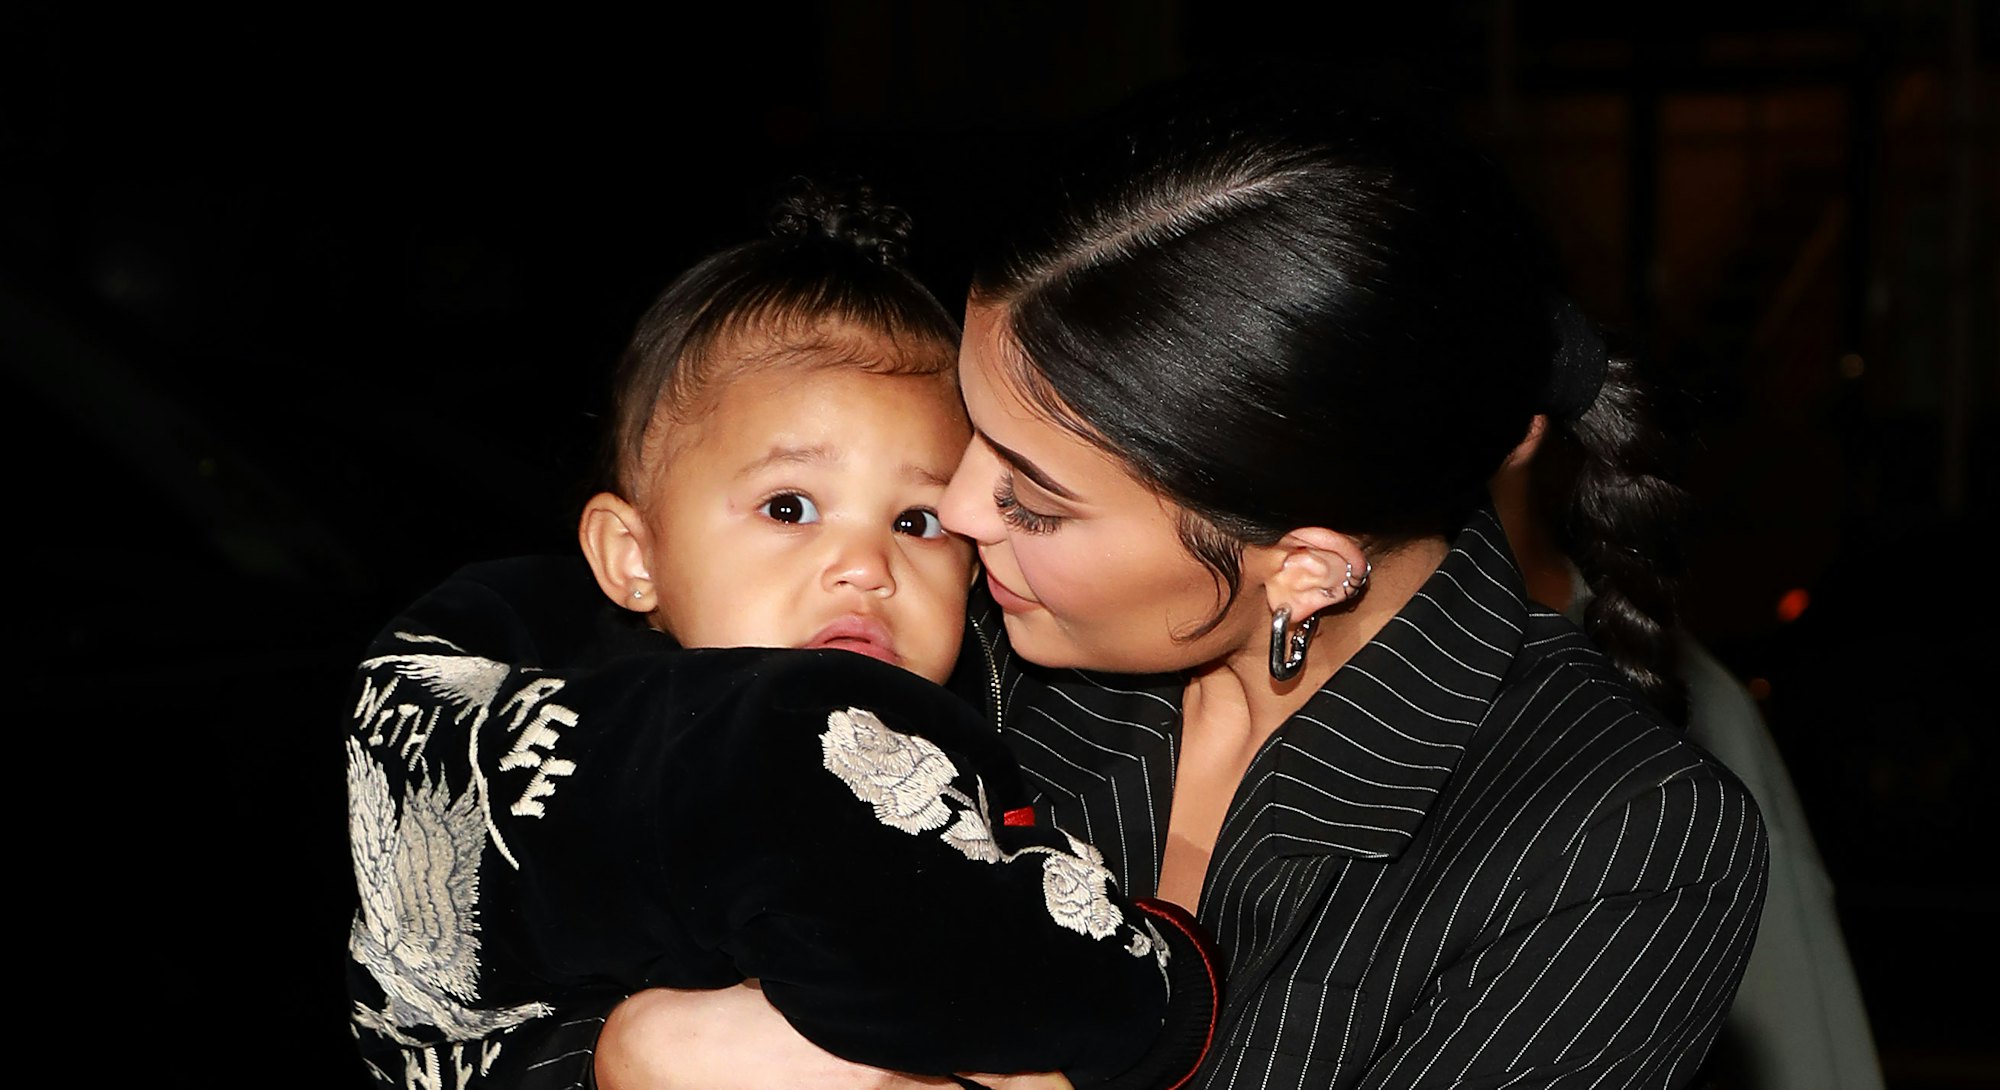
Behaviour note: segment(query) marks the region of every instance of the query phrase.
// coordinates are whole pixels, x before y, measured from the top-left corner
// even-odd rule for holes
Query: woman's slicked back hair
[[[1272,543],[1296,527],[1325,526],[1387,549],[1418,536],[1452,533],[1488,495],[1489,480],[1563,382],[1559,369],[1576,354],[1557,318],[1566,309],[1540,236],[1497,168],[1438,120],[1347,84],[1234,73],[1188,79],[1138,98],[1083,133],[1052,184],[1027,196],[1020,216],[987,248],[972,277],[972,303],[999,309],[1016,387],[1052,419],[1124,462],[1135,476],[1183,509],[1182,542],[1214,572],[1231,600],[1239,592],[1242,545]],[[1643,518],[1619,515],[1631,446],[1601,463],[1608,475],[1575,496],[1570,530],[1587,539],[1601,526],[1672,530],[1659,498],[1679,490],[1656,480]],[[1650,635],[1599,642],[1660,648],[1672,595],[1648,592]],[[1658,662],[1620,661],[1642,683],[1664,677]],[[1638,555],[1654,544],[1626,537],[1605,538]],[[1555,426],[1568,432],[1585,413],[1574,407]]]

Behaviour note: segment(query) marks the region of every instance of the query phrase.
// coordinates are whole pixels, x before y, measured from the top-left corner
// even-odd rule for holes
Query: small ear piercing
[[[1372,573],[1372,561],[1364,561],[1364,570],[1357,581],[1351,562],[1346,564],[1346,571],[1339,588],[1321,587],[1321,593],[1330,600],[1335,598],[1336,590],[1346,592],[1344,597],[1350,599],[1358,595],[1368,586]]]
[[[634,589],[631,596],[635,600],[642,599],[645,595],[645,591],[642,589]]]
[[[1351,562],[1346,564],[1346,572],[1340,589],[1347,591],[1350,597],[1361,593],[1367,586],[1372,575],[1372,561],[1364,561],[1364,570],[1357,582],[1355,576]]]

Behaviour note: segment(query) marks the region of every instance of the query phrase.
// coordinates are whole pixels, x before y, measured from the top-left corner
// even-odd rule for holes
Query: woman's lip
[[[896,665],[902,665],[902,659],[896,652],[888,629],[876,618],[857,614],[849,614],[838,618],[824,627],[802,646],[811,649],[829,648],[850,651]]]
[[[984,573],[991,595],[1003,611],[1013,613],[1039,608],[1039,603],[1025,597],[1014,591],[994,577],[990,569],[985,569]]]

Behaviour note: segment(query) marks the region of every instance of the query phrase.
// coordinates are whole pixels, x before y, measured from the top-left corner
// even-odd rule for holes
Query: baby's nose
[[[857,533],[844,536],[826,572],[826,587],[830,590],[846,587],[868,594],[886,597],[895,593],[895,583],[891,568],[891,544],[886,533],[880,535]]]

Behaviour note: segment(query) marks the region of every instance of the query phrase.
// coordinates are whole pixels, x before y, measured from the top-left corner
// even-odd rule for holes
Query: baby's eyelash
[[[1031,534],[1043,534],[1053,532],[1062,524],[1062,517],[1039,514],[1023,507],[1016,496],[1012,476],[1002,477],[994,492],[994,503],[1004,521],[1012,528]]]
[[[803,525],[818,522],[820,516],[817,506],[810,496],[797,489],[785,488],[773,492],[759,503],[757,510],[772,521],[787,525]]]

